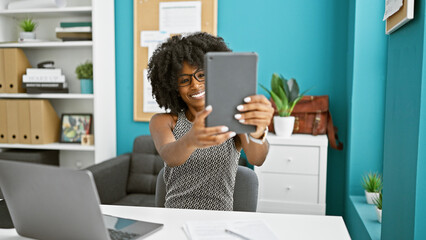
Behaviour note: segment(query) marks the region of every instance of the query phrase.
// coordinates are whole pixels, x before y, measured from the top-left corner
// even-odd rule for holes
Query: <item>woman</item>
[[[263,164],[268,151],[268,144],[264,138],[274,111],[269,101],[262,95],[247,96],[244,100],[245,104],[238,106],[240,113],[234,116],[244,124],[256,125],[256,131],[247,136],[228,131],[227,126],[205,127],[205,119],[214,109],[210,106],[205,107],[205,83],[203,67],[204,54],[208,52],[231,51],[224,42],[222,38],[212,36],[206,33],[196,33],[188,36],[174,36],[160,46],[154,53],[149,62],[148,78],[150,79],[154,97],[161,108],[170,109],[170,113],[155,114],[150,121],[149,128],[157,150],[165,163],[164,179],[166,184],[166,207],[217,210],[232,210],[235,179],[241,148],[245,152],[248,160],[251,164],[259,166]]]

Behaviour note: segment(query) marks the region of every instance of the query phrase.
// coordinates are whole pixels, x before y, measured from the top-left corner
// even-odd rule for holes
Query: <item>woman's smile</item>
[[[195,93],[190,95],[191,98],[199,99],[203,99],[205,95],[205,91],[203,90],[201,91],[199,91]]]

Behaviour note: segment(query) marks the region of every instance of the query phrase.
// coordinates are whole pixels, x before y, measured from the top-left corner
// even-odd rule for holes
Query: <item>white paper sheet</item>
[[[214,240],[218,239],[225,240],[240,239],[262,240],[266,239],[271,240],[279,240],[265,221],[259,219],[257,220],[247,220],[213,221],[190,221],[186,222],[183,228],[187,236],[192,240]],[[225,229],[232,231],[233,233],[226,232]]]
[[[149,45],[162,43],[170,37],[170,35],[168,32],[164,31],[141,31],[141,36],[140,34],[141,40],[140,44],[142,48],[143,47],[148,47]]]
[[[201,1],[192,1],[188,2],[159,2],[159,25],[160,31],[165,31],[171,33],[185,33],[196,32],[201,31]]]
[[[242,220],[238,221],[232,221],[227,228],[227,230],[229,230],[235,233],[248,239],[257,240],[261,240],[265,239],[272,240],[278,240],[278,238],[272,231],[266,223],[262,220]]]
[[[145,69],[143,72],[143,112],[157,113],[158,112],[165,112],[165,110],[159,107],[157,103],[153,97],[152,96],[152,89],[151,85],[148,81],[147,74],[148,76],[148,71]]]
[[[225,229],[228,223],[225,221],[190,221],[185,224],[183,228],[187,236],[192,240],[218,240],[216,239],[223,240],[241,240],[241,238],[227,233],[226,234]]]
[[[148,61],[149,61],[153,53],[161,43],[165,42],[170,36],[170,34],[164,31],[141,31],[140,35],[141,39],[140,43],[141,47],[148,47]]]
[[[385,11],[383,21],[387,19],[387,18],[391,16],[395,13],[401,8],[403,4],[403,0],[386,0],[385,5]]]

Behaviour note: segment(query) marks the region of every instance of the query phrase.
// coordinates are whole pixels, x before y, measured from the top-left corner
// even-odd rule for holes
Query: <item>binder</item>
[[[31,144],[31,140],[30,119],[30,104],[29,100],[16,100],[18,103],[18,118],[19,134],[19,138],[18,136],[19,143],[26,144]]]
[[[16,100],[6,100],[6,111],[7,123],[8,143],[19,143],[19,127],[18,122],[19,116],[18,105],[18,101]]]
[[[45,144],[54,142],[58,142],[60,130],[60,120],[56,113],[54,109],[48,100],[35,100],[30,100],[30,114],[31,144]]]
[[[3,99],[0,99],[0,143],[7,143],[8,138],[7,131],[7,123],[6,104],[7,100]]]
[[[4,53],[4,49],[0,49],[0,93],[5,93],[6,91],[5,73],[5,68]]]
[[[4,61],[6,89],[5,90],[6,93],[23,93],[26,91],[22,87],[22,77],[25,73],[27,68],[30,68],[31,66],[22,49],[16,48],[3,48],[4,54]]]

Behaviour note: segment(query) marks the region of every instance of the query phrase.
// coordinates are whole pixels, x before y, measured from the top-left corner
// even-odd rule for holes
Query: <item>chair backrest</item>
[[[136,193],[151,194],[155,194],[157,174],[164,167],[164,163],[156,150],[152,137],[147,135],[137,137],[134,141],[133,151],[131,155],[129,174],[127,186],[127,193]]]
[[[256,212],[257,207],[258,191],[258,179],[256,173],[252,170],[246,167],[242,166],[238,166],[233,197],[234,198],[233,207],[233,211],[241,211]],[[166,188],[163,177],[164,173],[164,168],[158,173],[157,179],[155,201],[157,207],[164,207],[165,201],[166,192]]]

